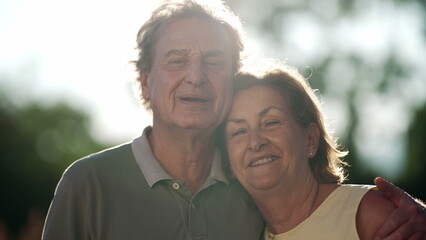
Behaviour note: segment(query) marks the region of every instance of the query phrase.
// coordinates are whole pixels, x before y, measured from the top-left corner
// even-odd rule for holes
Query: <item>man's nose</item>
[[[202,85],[206,80],[207,78],[204,67],[201,61],[194,61],[189,65],[186,77],[186,82],[192,84],[197,87]]]
[[[249,147],[251,150],[258,151],[262,150],[263,147],[267,146],[268,142],[269,143],[268,139],[263,136],[262,134],[257,131],[250,133],[250,140]]]

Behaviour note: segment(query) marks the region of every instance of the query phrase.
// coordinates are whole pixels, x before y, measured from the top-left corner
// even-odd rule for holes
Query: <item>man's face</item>
[[[153,47],[153,64],[150,72],[141,75],[143,95],[144,99],[150,101],[154,117],[152,125],[164,127],[175,127],[187,129],[213,129],[221,122],[229,111],[232,100],[232,71],[231,42],[225,28],[207,20],[195,18],[184,18],[166,24],[157,32],[156,41]]]

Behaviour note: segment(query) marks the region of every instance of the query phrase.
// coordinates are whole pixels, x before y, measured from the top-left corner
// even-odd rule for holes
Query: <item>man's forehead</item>
[[[171,48],[169,49],[164,49],[166,50],[164,55],[167,57],[172,56],[183,56],[187,57],[195,53],[189,48]],[[202,48],[200,51],[200,54],[204,57],[226,57],[225,51],[224,51],[220,49],[208,49],[204,51]]]
[[[198,48],[204,52],[208,52],[216,55],[225,53],[230,51],[231,45],[229,34],[223,26],[210,20],[209,20],[192,17],[190,18],[184,18],[175,20],[164,24],[157,33],[156,44],[161,46],[166,52],[173,51],[176,53],[188,53]]]

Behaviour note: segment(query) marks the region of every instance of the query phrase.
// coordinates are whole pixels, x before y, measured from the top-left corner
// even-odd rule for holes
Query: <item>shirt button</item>
[[[180,185],[179,184],[175,182],[175,183],[172,184],[172,186],[175,190],[179,190],[180,189]]]

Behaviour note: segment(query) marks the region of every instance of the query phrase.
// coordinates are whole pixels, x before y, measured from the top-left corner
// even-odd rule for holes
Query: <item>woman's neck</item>
[[[273,190],[270,194],[259,194],[260,197],[253,197],[267,224],[269,231],[274,234],[284,233],[294,228],[308,218],[321,204],[337,186],[336,184],[319,184],[313,176],[297,183],[291,184],[280,191]]]

